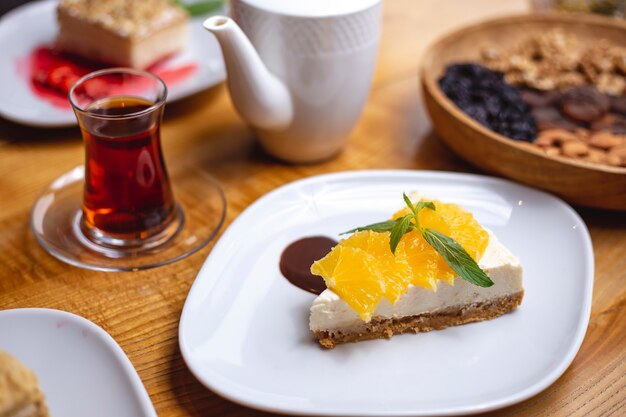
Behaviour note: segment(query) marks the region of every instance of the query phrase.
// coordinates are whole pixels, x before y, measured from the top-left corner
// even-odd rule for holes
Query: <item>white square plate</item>
[[[283,186],[256,201],[235,220],[216,245],[203,266],[186,300],[179,328],[180,347],[187,365],[204,385],[231,400],[260,409],[291,414],[393,416],[459,415],[496,409],[532,397],[555,381],[571,363],[583,340],[590,313],[593,279],[593,252],[587,228],[575,211],[556,197],[505,180],[473,175],[419,171],[358,171],[312,177]],[[519,258],[524,268],[525,297],[519,310],[494,320],[413,335],[342,345],[332,350],[320,349],[308,328],[309,308],[315,296],[290,284],[279,272],[279,259],[283,248],[299,238],[314,235],[337,237],[339,232],[387,218],[402,206],[402,193],[415,190],[426,196],[463,205]]]
[[[59,310],[30,308],[0,311],[0,349],[16,357],[36,373],[53,417],[158,417],[137,373],[123,351],[110,335],[93,323],[79,316]]]

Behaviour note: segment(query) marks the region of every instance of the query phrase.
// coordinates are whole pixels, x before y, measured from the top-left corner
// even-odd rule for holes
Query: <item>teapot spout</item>
[[[293,106],[290,94],[284,83],[268,70],[251,43],[239,26],[230,18],[223,16],[212,16],[204,21],[203,27],[215,35],[221,47],[227,71],[227,84],[235,107],[239,113],[247,122],[256,127],[269,130],[280,130],[289,126],[293,117]]]

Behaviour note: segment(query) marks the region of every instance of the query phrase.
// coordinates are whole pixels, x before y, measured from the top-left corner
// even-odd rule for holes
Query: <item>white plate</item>
[[[394,416],[457,415],[496,409],[532,397],[555,381],[571,363],[583,339],[590,314],[593,279],[593,254],[587,227],[571,207],[551,195],[499,179],[473,175],[420,171],[364,171],[325,175],[294,182],[269,193],[243,212],[219,240],[197,277],[185,303],[179,329],[180,349],[189,368],[204,385],[229,399],[251,407],[292,414]],[[290,284],[278,271],[280,253],[290,243],[302,237],[321,234],[336,237],[338,232],[386,218],[403,205],[401,193],[416,190],[433,198],[459,203],[469,210],[521,259],[524,270],[525,299],[518,310],[495,320],[414,335],[344,345],[325,351],[317,345],[308,329],[309,308],[314,296]]]
[[[16,357],[36,372],[48,403],[52,416],[71,417],[157,417],[156,413],[147,393],[131,363],[114,339],[98,326],[83,318],[63,311],[47,309],[17,309],[0,311],[0,349]]]
[[[0,116],[19,123],[40,127],[58,127],[75,125],[76,121],[72,109],[56,107],[49,102],[35,95],[31,90],[28,78],[18,72],[19,63],[37,46],[52,44],[56,36],[57,28],[55,11],[57,0],[44,0],[27,4],[11,11],[0,19],[0,58],[2,62],[0,66]],[[225,70],[219,45],[212,35],[201,27],[202,18],[192,18],[189,24],[189,44],[184,52],[167,61],[164,68],[174,68],[193,63],[198,66],[195,72],[187,79],[168,87],[168,102],[178,100],[217,84],[225,79]]]

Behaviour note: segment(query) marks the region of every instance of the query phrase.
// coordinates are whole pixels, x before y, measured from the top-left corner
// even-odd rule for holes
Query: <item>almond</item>
[[[561,154],[561,149],[558,147],[554,146],[551,146],[544,148],[544,152],[548,155],[553,156],[557,156]]]
[[[609,149],[621,145],[623,142],[623,137],[607,132],[597,132],[592,135],[589,141],[590,145],[603,149]]]
[[[622,160],[619,156],[615,155],[610,155],[610,153],[607,157],[606,162],[608,165],[615,166],[621,166],[622,164]]]
[[[584,143],[580,142],[568,141],[563,144],[562,147],[563,155],[570,157],[577,157],[587,155],[589,152],[589,146]]]
[[[533,143],[539,146],[552,146],[556,144],[564,143],[570,141],[580,141],[576,135],[566,130],[562,129],[548,129],[539,133],[539,135]]]
[[[599,163],[603,163],[605,162],[607,158],[607,154],[603,151],[596,149],[591,148],[588,155],[584,157],[585,160],[590,162]]]
[[[626,159],[626,143],[623,143],[625,144],[613,148],[609,151],[609,155],[616,155],[622,159]]]
[[[586,129],[580,128],[579,128],[575,130],[574,133],[577,137],[581,139],[586,140],[590,138],[590,131]]]

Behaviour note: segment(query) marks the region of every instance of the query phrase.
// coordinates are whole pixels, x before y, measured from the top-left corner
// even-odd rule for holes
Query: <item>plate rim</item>
[[[56,121],[35,119],[28,117],[24,117],[15,112],[7,111],[4,107],[0,105],[0,116],[6,120],[20,125],[38,129],[60,129],[76,127],[77,123],[72,111],[68,108],[68,112],[72,117],[67,120],[60,120]],[[10,10],[2,16],[0,16],[0,31],[4,25],[16,18],[16,15],[31,12],[40,8],[51,7],[55,5],[60,0],[37,0],[20,5]],[[217,81],[210,83],[204,83],[191,88],[187,89],[184,94],[171,96],[167,97],[166,104],[171,104],[187,98],[218,85],[224,82],[226,78],[225,68],[223,68],[222,73],[216,76]],[[200,21],[205,15],[198,17],[189,17],[188,26],[201,23]],[[207,16],[219,12],[219,11],[207,14]],[[219,60],[223,60],[221,56]]]
[[[90,334],[98,336],[98,343],[104,346],[121,366],[126,378],[130,382],[133,389],[133,396],[138,399],[143,413],[143,417],[157,417],[156,411],[148,393],[142,381],[132,363],[121,347],[109,333],[93,322],[79,315],[63,310],[48,308],[16,308],[12,309],[0,310],[0,320],[5,319],[10,319],[14,317],[33,317],[38,320],[44,317],[65,320],[90,331]]]
[[[230,401],[254,409],[288,415],[308,415],[312,413],[327,416],[349,416],[358,415],[371,417],[386,416],[438,416],[465,415],[496,410],[524,401],[540,393],[554,383],[570,366],[584,341],[591,313],[595,262],[591,238],[586,224],[577,212],[562,199],[547,192],[523,185],[506,179],[477,174],[442,171],[398,169],[381,169],[371,170],[366,169],[328,173],[299,179],[282,185],[256,199],[237,216],[227,227],[206,258],[191,286],[182,310],[178,331],[179,347],[184,361],[190,371],[202,385]],[[383,412],[353,411],[343,411],[339,409],[322,412],[301,406],[278,404],[274,401],[266,401],[223,385],[221,382],[201,374],[194,367],[195,358],[186,343],[184,334],[189,315],[191,295],[199,284],[199,277],[205,273],[213,254],[218,252],[229,240],[235,226],[250,215],[251,210],[259,204],[273,196],[310,183],[348,180],[366,177],[384,178],[405,177],[412,177],[423,180],[433,179],[462,180],[474,182],[486,182],[520,189],[550,199],[568,213],[581,227],[584,255],[587,261],[586,269],[583,273],[585,278],[583,292],[583,298],[576,333],[564,356],[556,367],[532,385],[513,394],[476,406],[457,406],[440,409],[434,412],[408,409]],[[215,283],[221,279],[217,277],[210,280]]]

